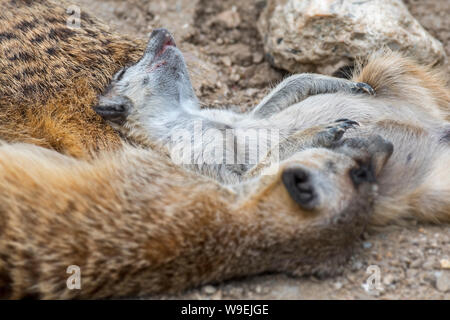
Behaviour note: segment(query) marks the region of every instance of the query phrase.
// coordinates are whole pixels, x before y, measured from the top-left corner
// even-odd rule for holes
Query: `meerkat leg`
[[[316,126],[300,131],[296,132],[282,140],[279,144],[273,147],[262,161],[252,168],[245,174],[244,179],[257,176],[264,169],[274,163],[288,158],[292,155],[306,148],[323,147],[328,148],[332,146],[335,142],[339,141],[347,130],[354,128],[359,125],[356,121],[345,119],[337,119],[334,123],[327,125]]]
[[[256,118],[262,118],[270,116],[285,109],[290,106],[303,100],[312,95],[341,92],[356,93],[365,93],[373,96],[375,92],[368,84],[361,82],[354,82],[349,80],[321,75],[315,74],[298,74],[287,78],[282,82],[256,106],[252,113]]]
[[[337,267],[347,259],[355,242],[363,231],[371,213],[374,182],[368,180],[357,185],[348,177],[348,171],[359,166],[355,157],[320,148],[299,153],[281,164],[279,170],[272,175],[264,175],[235,186],[225,186],[177,167],[155,152],[126,147],[123,152],[88,161],[81,161],[30,145],[1,145],[0,150],[0,287],[0,298],[16,298],[35,297],[48,299],[125,297],[176,292],[207,283],[248,275],[279,271],[297,275],[335,272]],[[68,290],[69,267],[78,268],[79,290]],[[333,174],[326,171],[329,161],[337,165]],[[316,166],[307,163],[314,158]]]
[[[332,124],[321,126],[317,126],[301,131],[295,133],[289,136],[276,147],[280,150],[281,159],[286,159],[292,154],[306,148],[317,147],[323,147],[327,148],[331,147],[333,143],[341,139],[344,134],[347,130],[352,129],[359,125],[356,121],[345,119],[338,119]]]

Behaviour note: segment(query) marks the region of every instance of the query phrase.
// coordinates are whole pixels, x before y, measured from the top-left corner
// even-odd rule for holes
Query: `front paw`
[[[362,82],[358,82],[353,84],[352,91],[354,93],[364,93],[373,96],[376,94],[374,89],[369,85],[366,83]]]
[[[338,119],[332,124],[327,126],[321,131],[317,135],[317,141],[320,146],[326,147],[330,147],[334,143],[340,140],[343,136],[346,131],[350,129],[354,128],[360,124],[355,121],[347,119]]]

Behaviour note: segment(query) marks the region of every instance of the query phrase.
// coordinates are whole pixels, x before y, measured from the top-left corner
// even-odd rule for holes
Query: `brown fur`
[[[309,150],[283,163],[278,174],[266,176],[229,188],[176,166],[155,152],[130,148],[114,155],[109,154],[89,162],[73,159],[52,151],[30,145],[2,145],[0,149],[0,296],[4,298],[34,297],[48,299],[121,297],[125,296],[175,292],[204,283],[269,271],[281,271],[299,275],[307,273],[327,274],[336,272],[351,252],[352,246],[367,222],[374,194],[372,184],[363,184],[357,190],[352,186],[347,172],[355,163],[349,158],[324,149]],[[335,192],[346,191],[336,195],[341,201],[329,201],[320,209],[312,212],[303,210],[290,198],[280,179],[281,171],[314,161],[315,170],[326,170],[326,162],[333,161],[336,165],[337,174],[327,174]],[[67,268],[70,264],[81,267],[81,290],[70,290],[66,288]]]
[[[435,69],[420,65],[411,58],[406,57],[399,53],[385,50],[384,52],[378,52],[368,57],[365,62],[361,61],[357,66],[355,73],[352,80],[359,82],[364,82],[372,86],[379,97],[389,97],[393,99],[401,99],[404,101],[410,101],[412,106],[418,104],[417,98],[423,99],[420,104],[429,113],[439,118],[450,121],[450,92],[442,74]]]
[[[177,291],[199,284],[268,271],[283,271],[295,274],[329,273],[346,258],[368,219],[373,195],[369,185],[354,191],[346,174],[355,161],[322,149],[308,150],[283,162],[277,175],[256,178],[237,186],[226,187],[175,166],[154,151],[129,148],[114,154],[107,153],[90,161],[78,160],[36,146],[6,145],[0,146],[0,296],[14,298],[33,296],[44,298],[101,298]],[[91,156],[91,151],[113,149],[121,143],[119,138],[90,108],[115,71],[141,55],[144,43],[113,35],[87,15],[82,16],[84,27],[72,31],[65,26],[65,9],[51,1],[8,0],[0,2],[0,138],[9,142],[28,142],[80,158]],[[440,109],[424,109],[437,117],[448,119],[448,92],[439,80],[415,65],[392,55],[385,58],[372,59],[356,78],[373,86],[381,96],[404,99],[422,96]],[[335,201],[319,212],[304,211],[290,198],[280,180],[280,174],[286,168],[300,163],[310,168],[324,165],[329,159],[342,161],[342,168],[335,177],[329,174],[335,185],[332,189],[342,201]],[[444,193],[433,194],[433,187],[448,170],[448,156],[433,164],[435,169],[421,187],[404,195],[408,201],[385,200],[375,216],[384,223],[393,218],[385,212],[408,212],[409,207],[426,197],[428,207],[445,221],[450,211]],[[82,290],[66,289],[67,267],[73,264],[81,266]],[[389,129],[389,121],[380,124]],[[414,134],[421,134],[411,125]]]
[[[66,22],[69,17],[65,11],[69,5],[64,2],[13,0],[1,0],[0,8],[0,139],[13,142],[31,142],[75,157],[88,157],[92,151],[115,149],[120,143],[119,137],[91,108],[99,94],[109,82],[113,74],[122,66],[138,59],[146,43],[111,34],[105,26],[99,23],[83,11],[81,15],[81,28],[73,29],[67,26]]]
[[[377,91],[377,98],[392,101],[391,105],[395,106],[396,102],[406,103],[411,109],[416,110],[417,114],[424,113],[424,119],[431,115],[435,120],[434,128],[431,129],[415,121],[396,121],[388,119],[382,120],[373,125],[374,130],[393,141],[398,140],[397,146],[388,166],[380,178],[380,182],[386,180],[386,186],[381,185],[381,190],[373,218],[373,225],[383,226],[393,222],[400,223],[411,218],[426,222],[437,223],[450,223],[450,140],[445,138],[450,128],[450,92],[442,75],[437,71],[427,67],[418,65],[413,59],[405,57],[398,53],[386,51],[371,56],[363,67],[359,67],[355,73],[353,80],[368,83]]]
[[[370,211],[372,191],[369,185],[346,195],[336,208],[328,207],[313,213],[303,211],[291,200],[277,175],[251,182],[234,190],[189,173],[173,165],[155,152],[129,148],[115,155],[109,154],[89,162],[74,159],[52,151],[29,145],[2,145],[0,149],[0,296],[10,298],[36,297],[47,298],[101,298],[175,291],[208,282],[267,271],[287,271],[295,274],[333,272],[348,256],[355,240],[362,231]],[[99,92],[104,88],[115,71],[128,62],[139,57],[144,44],[112,35],[88,16],[83,16],[83,28],[72,31],[65,26],[65,9],[51,1],[1,1],[0,12],[0,80],[1,94],[0,137],[9,142],[29,142],[77,157],[87,157],[91,150],[112,149],[120,143],[118,137],[90,108]],[[67,267],[73,264],[80,265],[82,274],[82,290],[66,289]],[[345,158],[343,171],[335,179],[340,186],[335,191],[352,189],[347,173],[348,167],[355,164]]]

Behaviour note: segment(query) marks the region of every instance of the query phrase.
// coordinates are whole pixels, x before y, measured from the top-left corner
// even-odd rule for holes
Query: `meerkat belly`
[[[281,134],[288,135],[301,130],[330,122],[338,119],[345,118],[357,121],[360,125],[357,130],[351,130],[346,133],[346,137],[360,137],[378,134],[394,144],[394,152],[380,179],[383,192],[396,192],[403,190],[413,189],[423,181],[425,174],[431,166],[436,152],[440,145],[438,128],[442,126],[442,122],[419,110],[416,106],[411,106],[399,101],[343,94],[324,94],[310,97],[300,103],[294,105],[268,119],[262,126],[280,129]]]
[[[418,108],[406,104],[402,102],[379,99],[363,96],[359,96],[344,94],[324,94],[310,97],[269,118],[265,125],[275,127],[282,129],[287,128],[291,130],[297,130],[329,122],[341,118],[347,118],[358,122],[363,126],[388,119],[412,124],[420,126],[432,124],[433,120],[430,116],[423,112],[418,112]]]

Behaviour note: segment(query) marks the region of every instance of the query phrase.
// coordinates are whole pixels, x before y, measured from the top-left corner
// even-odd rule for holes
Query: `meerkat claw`
[[[335,123],[337,123],[342,127],[345,129],[353,128],[360,125],[358,122],[344,118],[342,118],[335,121]]]
[[[339,141],[347,130],[359,126],[359,123],[355,121],[343,118],[335,121],[332,125],[326,126],[324,130],[318,133],[318,138],[319,144],[326,147],[337,141]]]
[[[356,84],[355,82],[355,87],[353,88],[353,92],[356,93],[365,93],[372,96],[375,96],[376,94],[375,90],[369,85],[367,83],[361,82],[357,82]]]

